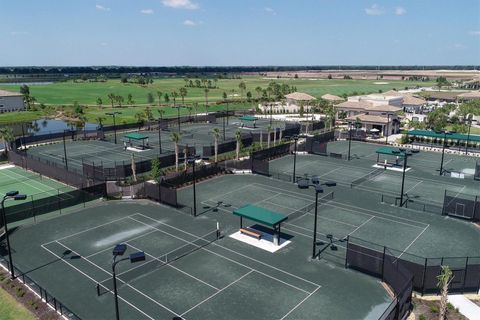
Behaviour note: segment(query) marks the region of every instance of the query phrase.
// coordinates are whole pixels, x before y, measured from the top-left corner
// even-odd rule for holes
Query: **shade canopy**
[[[125,135],[124,134],[124,138],[130,139],[133,140],[141,140],[148,139],[148,136],[138,133],[129,133]]]
[[[243,121],[254,121],[258,120],[258,118],[254,116],[246,115],[243,116],[239,118],[239,119]]]
[[[252,220],[259,223],[264,224],[268,226],[273,227],[288,219],[286,215],[271,211],[267,209],[249,204],[239,208],[234,211],[233,214],[238,216]]]
[[[409,136],[417,136],[430,137],[443,139],[445,136],[443,132],[439,132],[427,130],[412,130],[407,132],[408,137]],[[447,133],[447,134],[446,138],[450,140],[465,141],[473,141],[480,142],[480,135],[476,135],[472,134],[468,135],[459,133]]]

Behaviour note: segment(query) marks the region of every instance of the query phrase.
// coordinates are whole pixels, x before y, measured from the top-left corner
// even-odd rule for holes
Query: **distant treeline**
[[[267,72],[282,72],[308,70],[320,71],[323,70],[436,70],[440,69],[445,70],[472,70],[479,69],[479,66],[472,65],[434,66],[423,66],[415,65],[409,66],[405,65],[401,66],[376,66],[354,65],[332,65],[328,66],[211,66],[205,67],[183,66],[159,67],[131,67],[127,66],[73,67],[68,66],[60,67],[53,66],[45,67],[0,67],[0,74],[5,75],[27,75],[32,74],[55,75],[90,74],[117,75],[134,73],[139,74],[165,75],[166,76],[200,74],[221,74],[225,75],[246,72],[254,72],[258,73]]]

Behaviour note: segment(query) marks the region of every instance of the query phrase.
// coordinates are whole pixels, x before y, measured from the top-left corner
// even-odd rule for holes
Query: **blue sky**
[[[0,0],[0,65],[145,65],[160,66],[183,65],[397,65],[480,65],[480,0],[406,0],[374,1],[352,0],[217,0]]]

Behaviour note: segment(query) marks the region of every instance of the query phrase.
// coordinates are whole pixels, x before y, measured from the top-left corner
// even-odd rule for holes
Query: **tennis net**
[[[351,182],[350,187],[353,188],[362,183],[373,178],[374,177],[380,175],[384,170],[383,168],[379,168],[375,170]]]
[[[288,215],[288,221],[291,222],[301,217],[315,208],[315,202],[314,202],[305,206],[300,209],[293,212],[292,214]],[[329,202],[329,201],[334,199],[334,192],[332,191],[319,199],[319,204],[323,204]]]
[[[117,278],[126,283],[131,281],[148,275],[173,262],[199,250],[215,241],[219,239],[220,235],[220,231],[217,229],[203,236],[198,238],[192,242],[188,242],[181,246],[169,252],[158,257],[153,258],[147,257],[147,261],[137,267],[135,267],[117,275]],[[97,294],[100,295],[113,290],[113,283],[111,279],[107,279],[97,284]]]

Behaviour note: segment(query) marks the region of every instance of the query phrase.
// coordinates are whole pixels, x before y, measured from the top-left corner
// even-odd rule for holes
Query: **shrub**
[[[455,308],[451,303],[447,303],[447,309],[450,310],[454,310]]]
[[[428,319],[424,316],[426,315],[421,314],[419,317],[419,320],[426,320]]]
[[[24,289],[19,287],[16,290],[16,296],[19,297],[23,297],[25,294],[26,293]]]
[[[434,313],[439,313],[439,307],[437,305],[433,304],[432,303],[429,307],[431,312]]]

